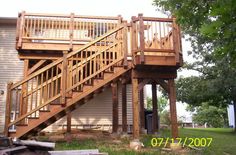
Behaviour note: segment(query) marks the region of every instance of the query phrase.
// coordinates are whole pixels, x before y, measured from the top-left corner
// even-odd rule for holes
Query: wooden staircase
[[[133,16],[130,23],[123,20],[121,16],[115,17],[85,16],[70,15],[42,14],[36,14],[22,12],[19,16],[17,23],[16,46],[19,58],[24,60],[26,70],[29,69],[29,58],[34,65],[30,70],[30,75],[27,71],[24,79],[16,83],[9,83],[8,88],[6,105],[5,128],[5,135],[13,137],[26,138],[38,132],[56,121],[83,104],[97,93],[125,74],[129,74],[132,69],[132,75],[131,79],[132,83],[133,125],[133,133],[136,138],[139,133],[139,112],[138,95],[139,83],[141,80],[141,86],[146,84],[151,81],[159,84],[169,93],[172,111],[173,131],[177,131],[177,122],[175,108],[175,90],[174,79],[177,75],[176,70],[183,65],[180,29],[175,22],[175,18],[165,18],[145,17],[141,14],[137,17]],[[39,61],[35,64],[35,56]],[[127,58],[129,48],[129,63]],[[47,65],[39,69],[42,64]],[[118,120],[113,124],[117,124]],[[178,134],[174,134],[174,138]]]
[[[105,87],[110,86],[111,82],[127,72],[130,68],[127,62],[127,56],[125,46],[127,41],[123,34],[127,34],[127,26],[121,24],[103,35],[86,44],[78,50],[70,52],[71,53],[64,52],[63,57],[42,68],[28,76],[18,83],[8,85],[8,92],[6,114],[6,124],[5,133],[11,137],[26,138],[33,134],[35,134],[56,121],[83,104],[92,97],[94,93],[98,92]],[[16,131],[10,131],[13,127]],[[10,115],[14,113],[13,117]]]

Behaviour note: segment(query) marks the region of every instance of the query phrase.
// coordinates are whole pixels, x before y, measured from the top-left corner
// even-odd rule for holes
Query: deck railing
[[[83,44],[88,42],[102,35],[108,31],[118,26],[122,19],[120,16],[116,17],[89,16],[79,16],[72,13],[70,15],[40,14],[35,14],[23,12],[19,14],[17,29],[18,30],[17,35],[17,48],[21,47],[22,42],[28,42],[51,43],[66,43],[71,45],[74,44]]]
[[[29,118],[38,118],[41,110],[49,110],[51,103],[65,106],[66,102],[66,97],[73,91],[82,91],[84,86],[84,85],[92,83],[95,77],[103,76],[105,71],[112,71],[116,65],[125,65],[125,60],[127,41],[123,35],[128,33],[126,25],[119,25],[119,26],[107,32],[102,36],[98,37],[92,41],[88,43],[78,50],[69,53],[65,52],[63,57],[40,69],[19,82],[8,86],[8,92],[7,109],[8,115],[6,115],[6,131],[13,126],[19,124],[27,124]],[[9,113],[16,113],[10,117]]]
[[[141,57],[141,61],[144,61],[144,55],[175,55],[177,58],[181,53],[181,41],[180,32],[179,28],[175,22],[175,18],[160,18],[148,17],[144,17],[140,13],[138,17],[132,17],[131,26],[132,24],[132,48],[133,56],[140,55]],[[179,57],[178,59],[179,62]]]

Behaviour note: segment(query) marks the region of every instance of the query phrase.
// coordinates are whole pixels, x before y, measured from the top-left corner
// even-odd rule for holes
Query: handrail
[[[70,15],[66,14],[54,14],[38,13],[25,13],[26,16],[30,16],[45,17],[62,17],[66,18],[66,17],[70,18]],[[81,18],[92,19],[103,19],[114,20],[118,20],[119,18],[119,16],[116,17],[112,16],[97,16],[81,15],[76,15],[73,17],[77,18]]]
[[[50,68],[57,65],[58,64],[62,62],[63,58],[61,58],[57,60],[48,65],[41,69],[40,69],[37,71],[33,73],[21,81],[18,82],[12,85],[11,89],[13,89],[21,85],[27,81],[40,74]],[[72,52],[67,55],[67,59],[68,58],[81,51],[85,49],[95,43],[98,42],[103,39],[118,31],[124,27],[123,25],[120,26],[108,32],[102,36],[99,37],[92,41],[88,43],[84,46],[82,47],[78,50]]]

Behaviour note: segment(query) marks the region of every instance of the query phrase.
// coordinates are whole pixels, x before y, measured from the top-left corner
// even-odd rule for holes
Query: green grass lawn
[[[165,138],[170,137],[170,130],[163,130],[157,135],[146,135],[142,136],[141,141],[145,144],[145,148],[138,152],[133,151],[129,149],[129,139],[121,139],[120,143],[114,143],[114,141],[107,139],[99,139],[95,140],[91,139],[85,140],[74,140],[70,143],[62,142],[56,144],[56,149],[59,150],[85,149],[99,149],[100,152],[107,152],[111,155],[121,154],[124,155],[143,155],[154,154],[156,155],[161,154],[160,147],[151,147],[151,139],[154,137],[161,137]],[[201,147],[199,151],[194,150],[189,152],[188,154],[199,155],[236,155],[236,135],[232,129],[215,128],[201,129],[194,129],[180,128],[179,133],[180,137],[185,138],[185,137],[198,138],[212,138],[212,144],[208,147]]]

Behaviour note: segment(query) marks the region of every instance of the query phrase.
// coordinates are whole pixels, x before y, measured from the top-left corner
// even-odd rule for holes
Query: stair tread
[[[28,124],[16,124],[16,126],[28,126]]]

